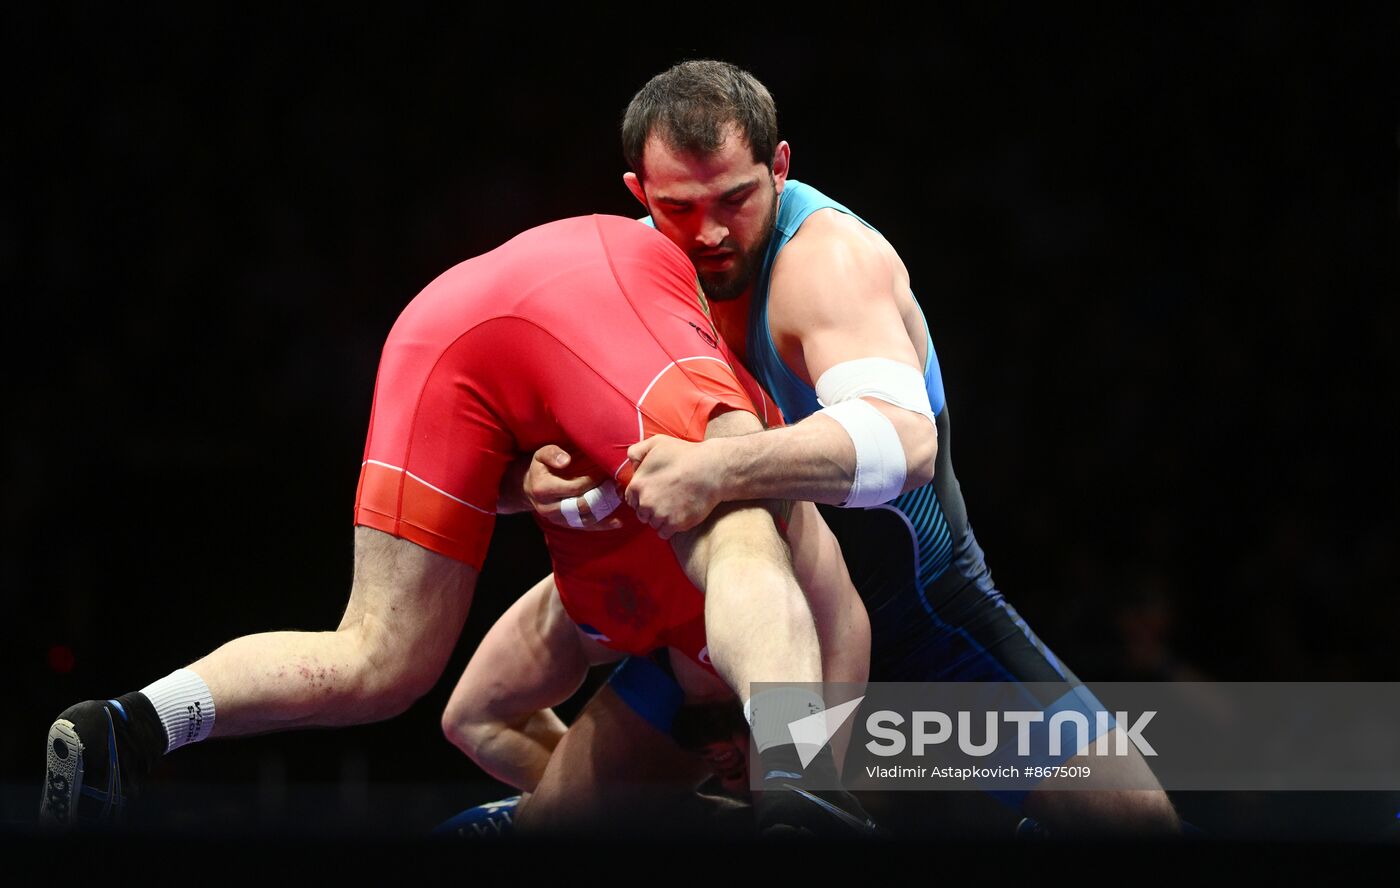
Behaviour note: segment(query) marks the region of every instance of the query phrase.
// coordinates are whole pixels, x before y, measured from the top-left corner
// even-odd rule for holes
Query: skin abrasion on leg
[[[476,569],[378,531],[357,527],[354,581],[345,614],[336,630],[316,632],[279,631],[246,636],[227,643],[190,667],[207,682],[219,712],[213,737],[239,736],[298,727],[351,725],[387,719],[403,711],[433,685],[451,653],[465,618],[477,576]]]
[[[301,657],[292,667],[295,673],[306,684],[307,692],[312,695],[329,695],[335,692],[337,679],[341,673],[341,667],[333,663],[328,665],[309,657]],[[286,674],[286,668],[280,668],[279,677]]]

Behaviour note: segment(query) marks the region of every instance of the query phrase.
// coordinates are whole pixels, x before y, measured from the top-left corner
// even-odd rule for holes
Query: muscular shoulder
[[[832,312],[841,314],[871,299],[885,304],[897,300],[899,293],[908,289],[908,279],[903,264],[890,244],[881,236],[850,215],[827,208],[810,216],[779,255],[773,269],[769,294],[770,311],[799,310],[807,318]]]

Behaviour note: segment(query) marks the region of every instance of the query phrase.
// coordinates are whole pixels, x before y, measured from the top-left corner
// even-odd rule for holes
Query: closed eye
[[[722,200],[725,205],[737,207],[746,202],[749,197],[753,194],[757,186],[756,182],[751,181],[742,184],[728,191],[722,196]]]

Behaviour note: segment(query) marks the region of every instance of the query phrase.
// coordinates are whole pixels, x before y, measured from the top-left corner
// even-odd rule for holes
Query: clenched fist
[[[611,530],[621,526],[621,520],[610,516],[611,508],[596,515],[585,496],[591,491],[605,484],[612,484],[605,477],[571,474],[568,469],[573,457],[557,445],[546,445],[535,452],[525,473],[523,487],[525,498],[531,509],[545,520],[559,526],[572,526],[592,530]],[[567,501],[571,501],[577,510],[577,524],[569,523]]]
[[[668,539],[676,533],[692,529],[704,521],[721,501],[723,473],[722,448],[718,441],[689,442],[658,434],[632,446],[628,451],[628,458],[637,465],[626,491],[626,500],[641,520],[654,528],[662,539]]]

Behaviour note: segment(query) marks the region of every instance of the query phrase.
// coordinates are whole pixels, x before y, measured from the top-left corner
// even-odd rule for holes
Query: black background
[[[577,213],[641,214],[623,185],[617,125],[628,98],[651,76],[681,58],[720,57],[752,70],[775,94],[795,178],[815,184],[877,225],[902,254],[932,328],[953,413],[956,469],[996,580],[1033,627],[1084,679],[1399,680],[1393,654],[1400,637],[1396,496],[1397,13],[1383,5],[1335,10],[1286,4],[1037,10],[992,3],[905,20],[831,20],[754,8],[692,12],[689,24],[659,9],[563,20],[527,11],[436,15],[403,10],[76,7],[8,20],[0,209],[4,422],[0,491],[1,654],[9,664],[0,733],[6,823],[30,818],[41,777],[39,734],[69,702],[134,690],[240,634],[275,629],[333,629],[345,604],[351,568],[350,517],[379,348],[399,309],[437,273],[536,224]],[[438,715],[474,644],[511,598],[548,569],[534,524],[518,517],[501,520],[465,633],[443,681],[406,715],[386,724],[204,745],[169,758],[155,790],[175,803],[181,788],[215,784],[260,788],[248,803],[284,810],[315,788],[415,830],[501,792],[438,733]]]

